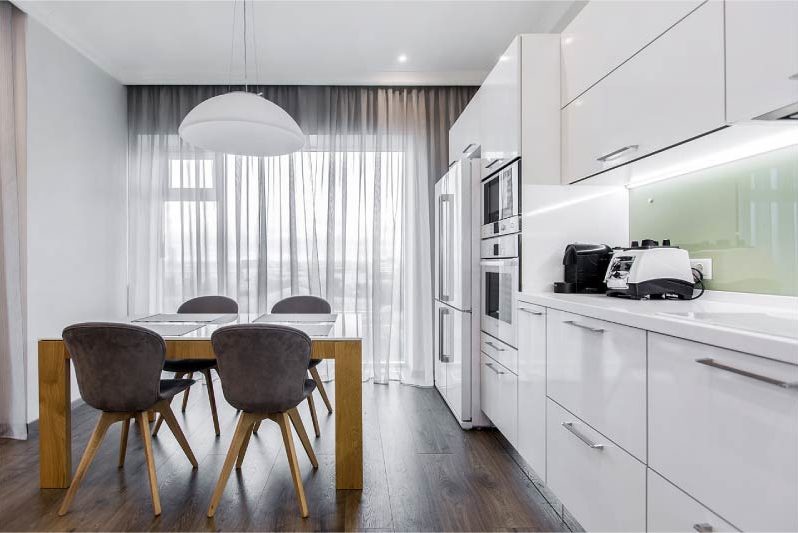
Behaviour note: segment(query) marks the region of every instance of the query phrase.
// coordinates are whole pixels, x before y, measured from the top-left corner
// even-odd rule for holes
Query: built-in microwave
[[[482,219],[481,238],[487,238],[520,231],[520,223],[519,216],[521,212],[520,187],[520,159],[516,159],[506,164],[490,175],[482,182]]]

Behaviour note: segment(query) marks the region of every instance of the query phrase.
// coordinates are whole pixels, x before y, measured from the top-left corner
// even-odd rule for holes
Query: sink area
[[[661,312],[656,314],[666,317],[688,321],[699,321],[719,326],[741,329],[754,332],[794,339],[798,339],[798,313],[792,313],[779,311],[771,312]]]

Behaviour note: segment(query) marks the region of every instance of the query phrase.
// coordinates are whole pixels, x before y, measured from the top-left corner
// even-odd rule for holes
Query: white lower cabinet
[[[546,308],[519,301],[516,315],[518,319],[518,437],[517,451],[543,481],[546,477]]]
[[[648,500],[647,521],[647,530],[653,532],[668,532],[683,531],[716,532],[739,531],[702,505],[694,499],[676,487],[654,471],[649,469],[647,473],[647,496]]]
[[[646,458],[646,331],[561,311],[549,309],[547,316],[547,395],[603,433],[643,462]]]
[[[517,420],[518,388],[517,377],[514,373],[486,354],[481,353],[481,406],[484,413],[504,436],[513,446],[517,446]]]
[[[553,401],[549,398],[547,408],[547,485],[587,531],[644,531],[646,526],[646,466],[642,463]]]
[[[744,531],[798,531],[798,384],[798,366],[650,332],[648,342],[648,412],[648,465],[704,505]]]

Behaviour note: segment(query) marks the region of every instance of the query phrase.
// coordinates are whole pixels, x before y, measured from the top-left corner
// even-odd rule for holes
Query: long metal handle
[[[500,352],[502,352],[506,350],[496,345],[489,341],[486,341],[485,344],[491,347]]]
[[[476,145],[475,143],[469,143],[466,147],[462,152],[464,154],[468,153],[471,148],[472,147]]]
[[[497,159],[485,166],[489,169],[501,161],[501,159]]]
[[[442,194],[439,198],[439,218],[441,225],[439,232],[439,256],[439,270],[438,274],[439,278],[439,300],[444,301],[450,301],[450,296],[446,292],[444,270],[445,264],[449,259],[448,254],[444,260],[444,252],[449,248],[448,235],[448,231],[444,228],[448,228],[448,218],[444,224],[443,209],[444,204],[451,201],[451,195],[447,194]],[[444,234],[446,234],[446,238],[444,239]]]
[[[544,313],[540,311],[535,311],[531,309],[523,307],[518,307],[519,311],[522,311],[527,313],[530,314],[538,316],[543,315]]]
[[[709,533],[714,531],[714,530],[712,525],[708,523],[697,523],[693,525],[693,529],[698,532],[701,533]]]
[[[624,153],[630,150],[637,150],[639,147],[639,145],[629,145],[613,151],[597,158],[598,161],[604,162],[608,161],[613,160],[619,157]]]
[[[708,366],[726,371],[770,384],[787,389],[798,389],[798,382],[787,382],[766,376],[750,372],[720,363],[711,358],[703,358],[694,360],[698,363]]]
[[[505,372],[501,371],[494,367],[493,363],[485,363],[485,365],[496,373],[496,374],[501,375],[505,374]]]
[[[586,437],[574,429],[574,422],[561,422],[562,426],[578,438],[588,446],[593,449],[599,450],[603,450],[604,446],[605,445],[592,442]]]
[[[588,330],[595,333],[603,333],[606,331],[602,328],[597,328],[590,326],[572,320],[568,320],[563,322],[563,323],[567,324],[584,329]]]
[[[445,330],[445,316],[449,314],[449,310],[443,307],[439,308],[439,352],[438,359],[443,363],[447,363],[452,362],[448,355],[445,354],[445,345],[444,338]]]

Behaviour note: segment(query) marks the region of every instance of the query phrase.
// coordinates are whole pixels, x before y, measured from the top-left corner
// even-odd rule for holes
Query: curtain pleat
[[[417,385],[432,385],[433,339],[432,270],[432,198],[435,180],[444,173],[448,162],[448,129],[476,91],[474,87],[375,87],[261,86],[248,88],[283,107],[296,119],[306,136],[306,147],[294,154],[270,158],[249,158],[210,153],[183,143],[176,132],[183,117],[199,102],[228,90],[223,86],[136,86],[128,90],[131,312],[136,314],[175,310],[183,300],[202,294],[223,294],[237,299],[242,313],[265,313],[281,298],[296,294],[315,294],[329,300],[335,312],[359,312],[363,318],[365,375],[380,383],[394,379]]]

